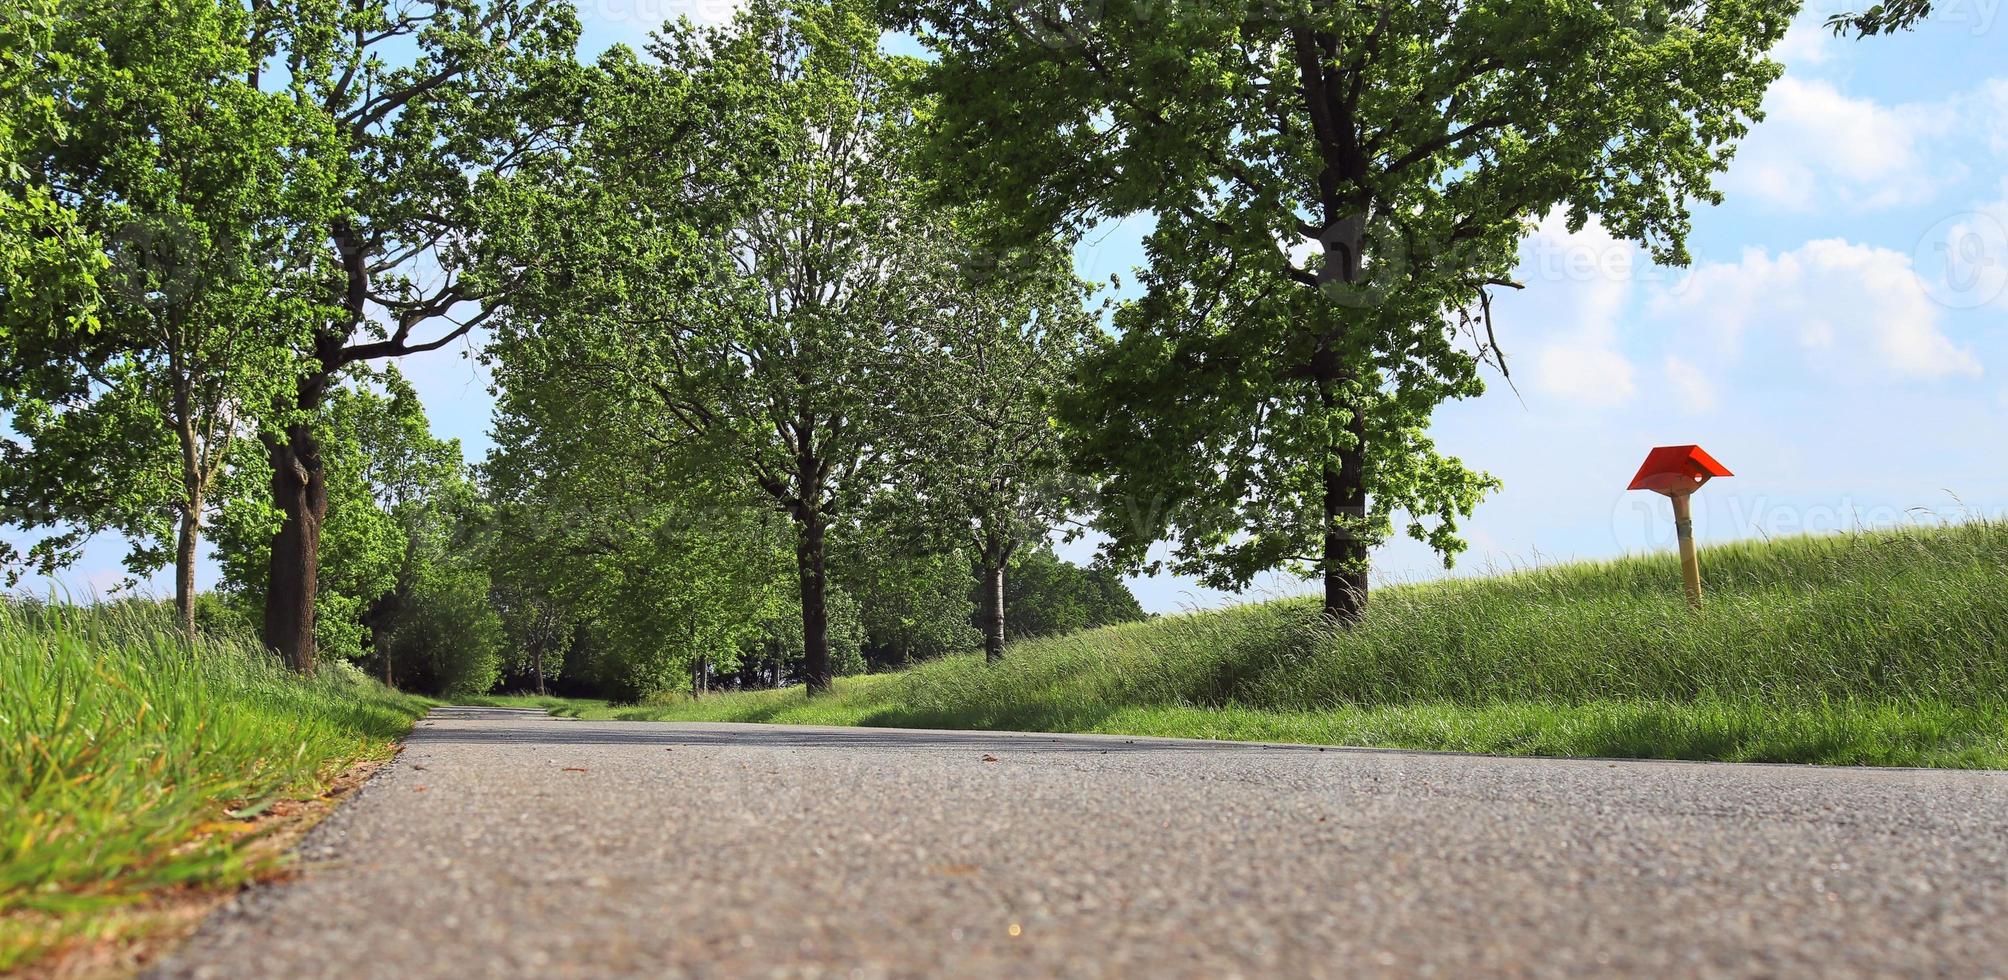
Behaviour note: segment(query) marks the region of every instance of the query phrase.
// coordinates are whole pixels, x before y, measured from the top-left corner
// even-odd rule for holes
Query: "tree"
[[[977,640],[971,622],[975,605],[970,587],[970,561],[961,549],[932,547],[927,536],[874,513],[848,527],[832,560],[836,581],[857,601],[864,638],[863,657],[869,665],[898,665],[968,647]]]
[[[360,662],[371,654],[378,625],[387,628],[399,588],[414,581],[427,535],[441,533],[431,526],[441,518],[433,512],[451,495],[469,496],[458,442],[434,438],[415,390],[392,366],[376,372],[357,366],[346,371],[342,382],[327,392],[311,425],[321,449],[327,503],[319,536],[328,571],[316,592],[316,646],[341,659]],[[217,552],[225,589],[246,606],[267,607],[272,530],[286,518],[257,489],[270,484],[269,457],[248,444],[229,472],[233,500],[217,521]]]
[[[565,656],[577,635],[580,615],[572,598],[565,563],[554,559],[552,550],[564,531],[563,520],[536,501],[497,502],[489,500],[489,530],[484,560],[491,579],[489,602],[500,616],[510,652],[505,664],[505,684],[526,677],[531,691],[542,696],[565,668]]]
[[[945,97],[932,124],[945,187],[979,197],[1030,236],[1075,235],[1105,219],[1145,213],[1153,219],[1140,297],[1116,311],[1118,331],[1081,371],[1092,382],[1064,405],[1084,465],[1095,474],[1111,559],[1142,567],[1151,542],[1174,535],[1173,568],[1234,588],[1268,567],[1310,568],[1322,578],[1326,613],[1350,621],[1364,612],[1369,548],[1391,532],[1395,517],[1449,559],[1462,547],[1455,528],[1494,482],[1438,451],[1425,432],[1437,404],[1480,392],[1479,358],[1491,357],[1489,291],[1504,285],[1529,222],[1559,207],[1579,226],[1594,216],[1662,261],[1683,262],[1690,201],[1718,199],[1710,185],[1779,69],[1765,58],[1797,7],[1791,2],[1487,5],[1445,0],[1416,4],[1156,4],[1132,0],[995,5],[968,0],[900,0],[895,17],[938,52],[927,85]]]
[[[431,494],[401,506],[396,516],[405,533],[405,550],[391,591],[371,604],[366,617],[386,684],[397,682],[404,688],[438,695],[475,694],[490,690],[500,676],[506,636],[501,615],[489,602],[492,583],[476,540],[486,526],[472,485],[457,471]]]
[[[928,223],[906,144],[914,104],[907,93],[919,63],[878,50],[879,31],[855,0],[792,5],[761,0],[717,30],[671,24],[651,49],[659,68],[619,52],[602,65],[620,84],[599,87],[571,175],[523,208],[520,260],[524,282],[498,332],[501,361],[537,350],[578,387],[612,389],[617,406],[602,422],[634,443],[688,447],[732,467],[743,483],[792,521],[808,687],[818,693],[831,684],[828,536],[834,524],[881,485],[900,366],[917,333],[908,312],[924,305],[926,283],[915,238]]]
[[[1147,619],[1139,602],[1112,568],[1100,565],[1085,569],[1059,558],[1049,546],[1042,545],[1021,550],[1014,556],[1006,595],[1010,612],[1006,624],[1007,635],[1014,638],[1054,635]]]
[[[342,141],[339,155],[320,161],[344,208],[326,219],[301,219],[318,246],[310,261],[319,286],[303,299],[332,313],[312,324],[299,354],[306,365],[260,437],[269,460],[270,497],[281,518],[269,543],[263,638],[293,669],[313,670],[323,527],[330,501],[324,445],[313,424],[338,379],[352,366],[448,346],[486,319],[514,283],[484,274],[481,237],[494,208],[509,199],[511,184],[561,158],[568,135],[578,23],[571,7],[560,0],[312,0],[298,3],[254,5],[253,41],[266,56],[250,74],[255,86],[288,94],[327,123]]]
[[[903,467],[909,491],[930,514],[929,522],[952,530],[953,545],[972,549],[978,569],[987,662],[1001,661],[1005,637],[1005,569],[1021,546],[1042,541],[1082,502],[1082,483],[1068,467],[1053,407],[1097,330],[1093,313],[1085,307],[1086,285],[1072,275],[1070,253],[1049,239],[1006,253],[997,261],[978,262],[968,245],[939,258],[937,299],[923,351],[901,407],[913,428],[911,458]]]
[[[785,521],[746,484],[742,470],[722,465],[697,446],[658,441],[655,428],[632,429],[621,423],[633,396],[624,386],[579,382],[570,348],[544,346],[538,338],[514,335],[505,355],[494,359],[497,383],[496,450],[482,467],[494,516],[487,561],[503,611],[537,679],[560,637],[588,642],[595,656],[586,669],[602,694],[621,700],[643,700],[736,668],[739,654],[777,604],[787,567]]]
[[[254,58],[245,41],[249,15],[234,1],[160,0],[140,4],[72,0],[49,36],[49,56],[67,80],[48,80],[54,121],[26,151],[23,168],[101,249],[104,259],[88,319],[38,317],[11,333],[0,400],[25,442],[7,446],[1,492],[21,525],[56,529],[30,551],[30,561],[46,574],[72,559],[83,541],[103,530],[121,531],[132,544],[126,564],[137,575],[172,562],[177,610],[185,630],[195,629],[194,570],[214,488],[235,442],[256,429],[256,416],[293,377],[288,347],[297,331],[298,311],[280,301],[294,218],[325,209],[320,185],[303,161],[327,142],[289,98],[262,94],[245,81]]]

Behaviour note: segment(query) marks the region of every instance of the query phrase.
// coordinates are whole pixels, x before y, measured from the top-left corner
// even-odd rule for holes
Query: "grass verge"
[[[386,758],[428,702],[391,691],[342,665],[330,665],[312,679],[295,678],[251,644],[210,637],[190,644],[150,608],[40,606],[0,601],[0,801],[0,965],[0,973],[20,968],[56,950],[131,941],[173,917],[143,914],[144,910],[191,894],[234,887],[271,868],[279,850],[259,843],[297,823],[274,816],[306,812],[292,800],[320,797],[339,775],[361,762]]]
[[[1739,543],[1703,553],[1710,603],[1700,614],[1686,608],[1672,556],[1650,556],[1379,590],[1363,624],[1333,630],[1303,601],[1271,602],[1013,644],[1003,665],[989,669],[976,657],[951,657],[893,674],[844,679],[830,696],[808,700],[799,689],[731,694],[627,707],[543,698],[515,701],[581,717],[1069,731],[1318,743],[1518,754],[2008,769],[2008,525],[1978,522],[1953,527]]]

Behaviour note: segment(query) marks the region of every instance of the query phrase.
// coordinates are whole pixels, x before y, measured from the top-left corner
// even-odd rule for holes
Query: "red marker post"
[[[1671,497],[1686,590],[1690,604],[1698,610],[1702,605],[1702,589],[1692,523],[1690,496],[1711,478],[1733,476],[1730,471],[1697,445],[1683,445],[1653,448],[1627,490],[1650,490]]]

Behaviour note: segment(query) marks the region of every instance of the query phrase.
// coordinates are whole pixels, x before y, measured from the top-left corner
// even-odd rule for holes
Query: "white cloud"
[[[1540,348],[1534,355],[1534,386],[1543,393],[1556,398],[1590,407],[1610,407],[1622,404],[1636,395],[1635,371],[1629,359],[1614,349],[1587,345],[1554,344]]]
[[[1968,161],[1981,157],[1972,141],[1985,140],[1995,155],[2008,153],[2008,78],[1993,78],[1938,102],[1887,105],[1843,90],[1834,83],[1792,71],[1771,86],[1765,98],[1765,117],[1744,140],[1721,185],[1734,197],[1751,199],[1772,209],[1803,212],[1835,208],[1869,210],[1922,203],[1969,175]],[[1835,56],[1831,36],[1823,28],[1813,32],[1803,16],[1775,54],[1790,65],[1821,65]]]
[[[1890,106],[1845,94],[1830,83],[1787,76],[1776,81],[1765,98],[1765,120],[1754,126],[1723,179],[1723,188],[1734,197],[1750,197],[1782,211],[1806,211],[1836,205],[1853,209],[1876,209],[1929,201],[1943,188],[1966,176],[1966,168],[1947,155],[1931,154],[1927,144],[1956,130],[1960,114],[1952,102]]]
[[[1771,53],[1773,59],[1787,66],[1788,70],[1800,67],[1826,64],[1835,58],[1836,39],[1832,31],[1823,25],[1828,12],[1810,4],[1800,12],[1784,37]]]
[[[1594,407],[1611,407],[1628,401],[1637,394],[1634,365],[1618,348],[1620,314],[1633,298],[1637,247],[1618,239],[1593,220],[1579,231],[1570,232],[1560,211],[1548,214],[1523,245],[1519,272],[1540,308],[1515,318],[1519,336],[1533,340],[1531,384],[1536,391],[1567,402]]]
[[[1975,102],[1975,112],[1989,136],[1991,151],[1998,156],[2008,155],[2008,78],[1995,78],[1985,84]]]
[[[1819,372],[1849,380],[1933,380],[1981,375],[1981,365],[1970,351],[1955,344],[1940,328],[1943,306],[1931,299],[1906,255],[1887,249],[1827,238],[1775,256],[1748,249],[1737,263],[1703,263],[1689,278],[1655,298],[1656,312],[1709,328],[1730,357],[1750,347],[1763,356],[1797,355]]]
[[[1932,197],[1944,185],[1963,177],[1965,169],[1952,158],[1930,152],[1927,143],[1954,130],[1960,114],[1952,103],[1890,107],[1844,94],[1831,83],[1788,76],[1774,83],[1765,100],[1766,119],[1753,128],[1721,182],[1731,196],[1748,196],[1777,209],[1800,211],[1840,205],[1864,210],[1918,202]]]
[[[740,6],[739,0],[582,0],[577,5],[582,22],[624,29],[643,35],[658,29],[668,22],[684,17],[701,24],[719,24],[728,21]]]
[[[1678,396],[1680,408],[1690,414],[1704,414],[1711,411],[1717,406],[1719,399],[1715,385],[1706,372],[1689,360],[1677,355],[1669,355],[1664,362],[1663,369],[1671,390]]]

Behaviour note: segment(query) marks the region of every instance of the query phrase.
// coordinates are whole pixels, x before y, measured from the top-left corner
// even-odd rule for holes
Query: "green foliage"
[[[0,350],[24,343],[19,336],[95,329],[98,279],[107,261],[81,225],[75,212],[59,203],[50,188],[32,179],[28,166],[35,158],[34,148],[64,134],[65,125],[48,91],[48,81],[71,81],[78,75],[67,54],[57,49],[54,36],[60,23],[56,0],[19,0],[0,9],[0,306],[9,314],[0,320]],[[4,379],[20,366],[2,366]],[[16,382],[0,380],[0,391]]]
[[[375,629],[391,626],[373,613],[380,602],[430,572],[421,557],[444,561],[446,548],[421,540],[439,532],[432,524],[453,519],[441,509],[473,503],[457,442],[433,437],[416,392],[393,366],[374,372],[352,367],[347,384],[329,393],[315,422],[324,462],[329,503],[321,534],[322,569],[316,599],[316,643],[332,658],[359,663],[372,656]],[[224,482],[233,503],[220,514],[215,535],[223,589],[241,609],[254,610],[264,606],[272,534],[282,516],[267,504],[261,490],[270,483],[269,464],[262,452],[247,444]],[[496,655],[476,633],[466,654],[478,661]]]
[[[544,500],[524,504],[518,499],[492,499],[484,501],[483,564],[490,576],[489,602],[499,616],[504,635],[501,682],[508,687],[542,693],[566,671],[568,656],[580,635],[582,595],[571,588],[570,570],[584,563],[575,557],[568,561],[559,538],[569,530]],[[490,476],[507,470],[511,457],[505,450],[492,454],[486,465]]]
[[[905,366],[921,354],[925,311],[939,270],[932,237],[943,225],[923,203],[924,180],[909,166],[915,60],[885,55],[865,4],[760,0],[717,29],[670,24],[651,47],[652,65],[619,48],[603,59],[589,93],[587,120],[569,169],[518,201],[495,251],[514,257],[509,274],[524,282],[505,307],[495,347],[499,380],[526,424],[572,431],[584,423],[593,439],[702,459],[678,475],[684,483],[722,486],[734,506],[752,496],[793,523],[808,683],[825,685],[834,658],[825,542],[884,485],[898,445]],[[652,623],[621,627],[609,640],[662,632]],[[675,628],[706,631],[688,619]]]
[[[761,612],[787,602],[775,525],[761,526],[761,514],[716,514],[713,521],[692,528],[686,514],[671,514],[648,535],[617,553],[618,564],[609,563],[609,578],[599,586],[595,639],[620,669],[614,692],[636,700],[690,687],[694,670],[704,667],[721,672],[736,670],[741,650],[759,636]]]
[[[805,702],[790,692],[738,695],[620,716],[809,723],[1113,732],[1325,742],[1506,753],[2008,768],[2008,663],[2000,657],[2008,615],[2008,525],[1973,524],[1941,529],[1794,539],[1710,548],[1703,557],[1710,605],[1698,615],[1684,605],[1676,557],[1659,555],[1385,589],[1356,626],[1336,630],[1307,602],[1292,600],[1177,616],[1016,644],[1003,664],[986,668],[978,657],[950,657],[839,690],[833,698]]]
[[[1099,565],[1085,569],[1061,559],[1047,546],[1025,549],[1015,555],[1004,579],[1006,598],[1005,634],[1013,639],[1052,636],[1147,619],[1139,602],[1113,569]]]
[[[298,307],[284,299],[289,254],[298,250],[299,223],[329,206],[314,159],[333,136],[288,94],[259,92],[253,83],[249,15],[240,4],[223,0],[66,0],[40,54],[46,124],[27,128],[38,137],[19,147],[16,175],[26,188],[73,219],[100,265],[87,303],[78,277],[66,291],[91,315],[15,316],[0,344],[0,403],[22,440],[1,446],[0,497],[15,524],[49,530],[22,560],[44,574],[72,560],[85,538],[113,530],[130,540],[127,566],[141,576],[175,559],[177,534],[183,537],[181,590],[192,588],[195,536],[215,503],[212,491],[236,441],[249,435],[259,417],[294,381],[289,345],[302,333]]]
[[[943,234],[935,264],[952,274],[937,276],[923,349],[903,366],[901,408],[907,456],[897,478],[901,498],[920,513],[913,517],[952,547],[968,547],[983,563],[1001,564],[1025,543],[1042,540],[1082,502],[1082,482],[1069,470],[1052,402],[1072,382],[1078,359],[1099,332],[1086,285],[1073,275],[1071,254],[1051,238],[992,256],[981,252],[978,238],[964,229]]]
[[[269,656],[235,634],[207,635],[193,642],[178,632],[164,609],[133,604],[88,608],[0,603],[0,796],[9,802],[0,808],[0,970],[11,970],[61,936],[75,932],[96,915],[127,905],[157,891],[188,886],[227,887],[247,882],[261,867],[246,856],[234,835],[214,828],[235,809],[251,811],[279,796],[316,796],[333,772],[361,759],[385,757],[425,704],[390,691],[347,669],[330,669],[309,680],[289,675]]]
[[[845,593],[856,599],[864,638],[862,654],[873,665],[898,664],[968,648],[981,640],[970,624],[975,604],[970,593],[970,562],[961,550],[920,547],[895,522],[868,518],[847,529],[833,563],[836,578]]]
[[[1117,334],[1082,369],[1089,383],[1063,406],[1080,437],[1079,457],[1097,478],[1111,557],[1141,567],[1150,544],[1173,535],[1172,568],[1219,586],[1242,587],[1264,568],[1316,568],[1325,573],[1328,609],[1354,613],[1368,547],[1402,525],[1449,558],[1462,548],[1455,526],[1494,483],[1433,446],[1426,427],[1439,403],[1479,393],[1478,361],[1491,354],[1487,292],[1504,283],[1527,225],[1555,209],[1644,243],[1658,261],[1682,262],[1691,202],[1718,199],[1710,185],[1779,69],[1764,58],[1798,8],[1796,0],[1713,3],[1474,5],[1443,0],[1405,5],[1156,4],[1142,0],[997,5],[977,0],[900,0],[894,14],[937,53],[926,84],[943,97],[930,121],[945,190],[982,201],[1022,239],[1079,235],[1104,219],[1150,215],[1141,297],[1116,311]]]
[[[499,680],[506,637],[501,618],[489,602],[490,579],[486,570],[463,556],[449,551],[450,543],[435,529],[413,542],[396,588],[396,604],[375,640],[377,658],[389,657],[394,679],[402,688],[443,695],[456,695],[486,692]]]
[[[1919,22],[1930,16],[1933,8],[1933,0],[1890,0],[1875,4],[1860,12],[1850,12],[1831,14],[1824,24],[1837,35],[1854,34],[1858,39],[1900,31],[1913,30]]]

